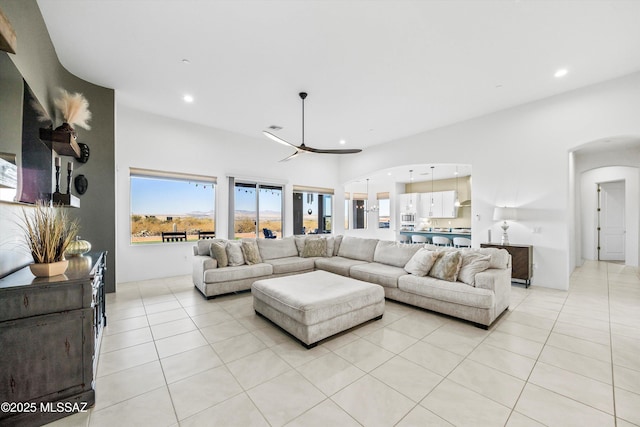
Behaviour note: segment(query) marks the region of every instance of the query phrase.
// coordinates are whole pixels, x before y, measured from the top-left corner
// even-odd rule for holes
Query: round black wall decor
[[[88,181],[87,179],[84,175],[80,174],[82,175],[77,175],[75,179],[74,178],[74,183],[76,191],[79,195],[83,195],[86,191],[88,187]]]
[[[90,151],[88,145],[84,143],[78,143],[79,148],[80,146],[81,153],[79,158],[77,159],[82,163],[86,163],[88,160],[90,155]]]

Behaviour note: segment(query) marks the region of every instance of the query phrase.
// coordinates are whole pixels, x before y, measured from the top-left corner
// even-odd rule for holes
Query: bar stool
[[[460,248],[465,247],[471,247],[471,239],[463,237],[454,237],[453,239],[453,243],[454,247]]]
[[[434,245],[441,246],[450,246],[452,245],[452,241],[448,238],[443,236],[434,236],[432,237],[433,243]]]
[[[412,243],[423,243],[421,244],[427,243],[427,237],[422,235],[412,235],[411,238]]]

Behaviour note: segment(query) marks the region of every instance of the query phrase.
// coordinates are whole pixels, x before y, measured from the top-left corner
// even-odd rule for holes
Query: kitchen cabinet
[[[417,214],[418,218],[457,218],[457,208],[455,205],[456,191],[440,191],[442,192],[426,193],[418,193],[418,210]]]

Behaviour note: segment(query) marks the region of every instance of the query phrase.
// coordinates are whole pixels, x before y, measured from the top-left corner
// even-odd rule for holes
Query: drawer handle
[[[26,308],[27,308],[29,304],[29,300],[27,295],[25,294],[23,299],[23,303],[25,307]]]
[[[68,338],[68,336],[65,341],[65,351],[67,355],[69,355],[70,349],[70,344]]]
[[[12,376],[10,382],[11,392],[14,393],[15,393],[16,382],[15,381],[13,377]]]

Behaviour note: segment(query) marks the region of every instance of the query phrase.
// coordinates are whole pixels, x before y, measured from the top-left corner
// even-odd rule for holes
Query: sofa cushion
[[[441,256],[438,257],[428,274],[431,277],[452,282],[456,281],[462,262],[462,255],[460,251],[443,251]]]
[[[315,259],[311,258],[300,258],[302,257],[292,257],[280,258],[264,261],[273,267],[273,274],[288,274],[305,271],[312,271],[315,266]]]
[[[377,239],[368,239],[348,236],[344,236],[340,245],[338,256],[355,260],[359,260],[368,262],[372,262],[374,257],[374,253],[379,240]]]
[[[404,270],[409,273],[418,276],[427,276],[434,264],[442,254],[442,252],[434,251],[422,248],[414,254],[412,258],[408,261],[404,267]]]
[[[375,249],[373,261],[379,263],[385,264],[396,267],[403,268],[415,253],[421,248],[420,245],[407,244],[403,244],[392,241],[384,241],[380,240]]]
[[[408,274],[404,269],[389,265],[374,262],[372,263],[363,264],[352,266],[349,273],[352,278],[380,285],[384,287],[390,287],[397,288],[399,277]]]
[[[333,256],[337,256],[339,251],[339,250],[343,237],[342,235],[338,235],[334,237],[334,249]]]
[[[398,288],[406,292],[434,299],[467,306],[487,309],[494,306],[495,295],[492,291],[485,289],[475,288],[460,282],[451,282],[445,281],[431,277],[420,277],[412,275],[405,275],[398,278]]]
[[[295,256],[299,256],[294,237],[287,237],[282,239],[258,239],[257,241],[261,257],[263,261],[272,259],[290,257]]]
[[[253,278],[268,276],[273,273],[273,268],[270,264],[264,263],[259,264],[235,266],[214,269],[205,271],[204,276],[204,283],[216,283]]]
[[[215,241],[210,243],[210,257],[216,259],[219,268],[228,267],[228,259],[226,249],[226,242],[222,241]]]
[[[226,240],[217,238],[215,239],[206,239],[198,240],[196,244],[195,251],[195,255],[210,255],[210,244],[217,241],[220,242],[226,242]]]
[[[472,249],[472,251],[476,251],[483,254],[489,255],[491,256],[490,263],[490,268],[504,269],[508,268],[509,264],[509,260],[510,254],[505,249],[495,248],[481,248],[477,249]]]
[[[242,251],[246,264],[251,265],[261,263],[262,261],[257,243],[255,239],[248,239],[242,241],[241,246]]]
[[[245,260],[243,255],[240,241],[228,241],[226,245],[226,249],[228,261],[228,266],[239,266],[245,264]]]
[[[339,256],[329,258],[316,258],[315,263],[316,269],[328,271],[337,274],[344,276],[349,277],[351,267],[362,264],[366,264],[368,262],[341,257]]]
[[[323,256],[329,257],[333,256],[335,249],[335,238],[332,236],[323,236],[322,239],[326,240],[326,254]]]
[[[302,257],[306,258],[315,257],[322,257],[326,256],[327,248],[327,239],[306,239],[302,253]]]
[[[490,265],[490,255],[485,255],[476,251],[462,251],[462,263],[457,280],[471,286],[475,286],[475,278],[476,274],[488,269]]]

